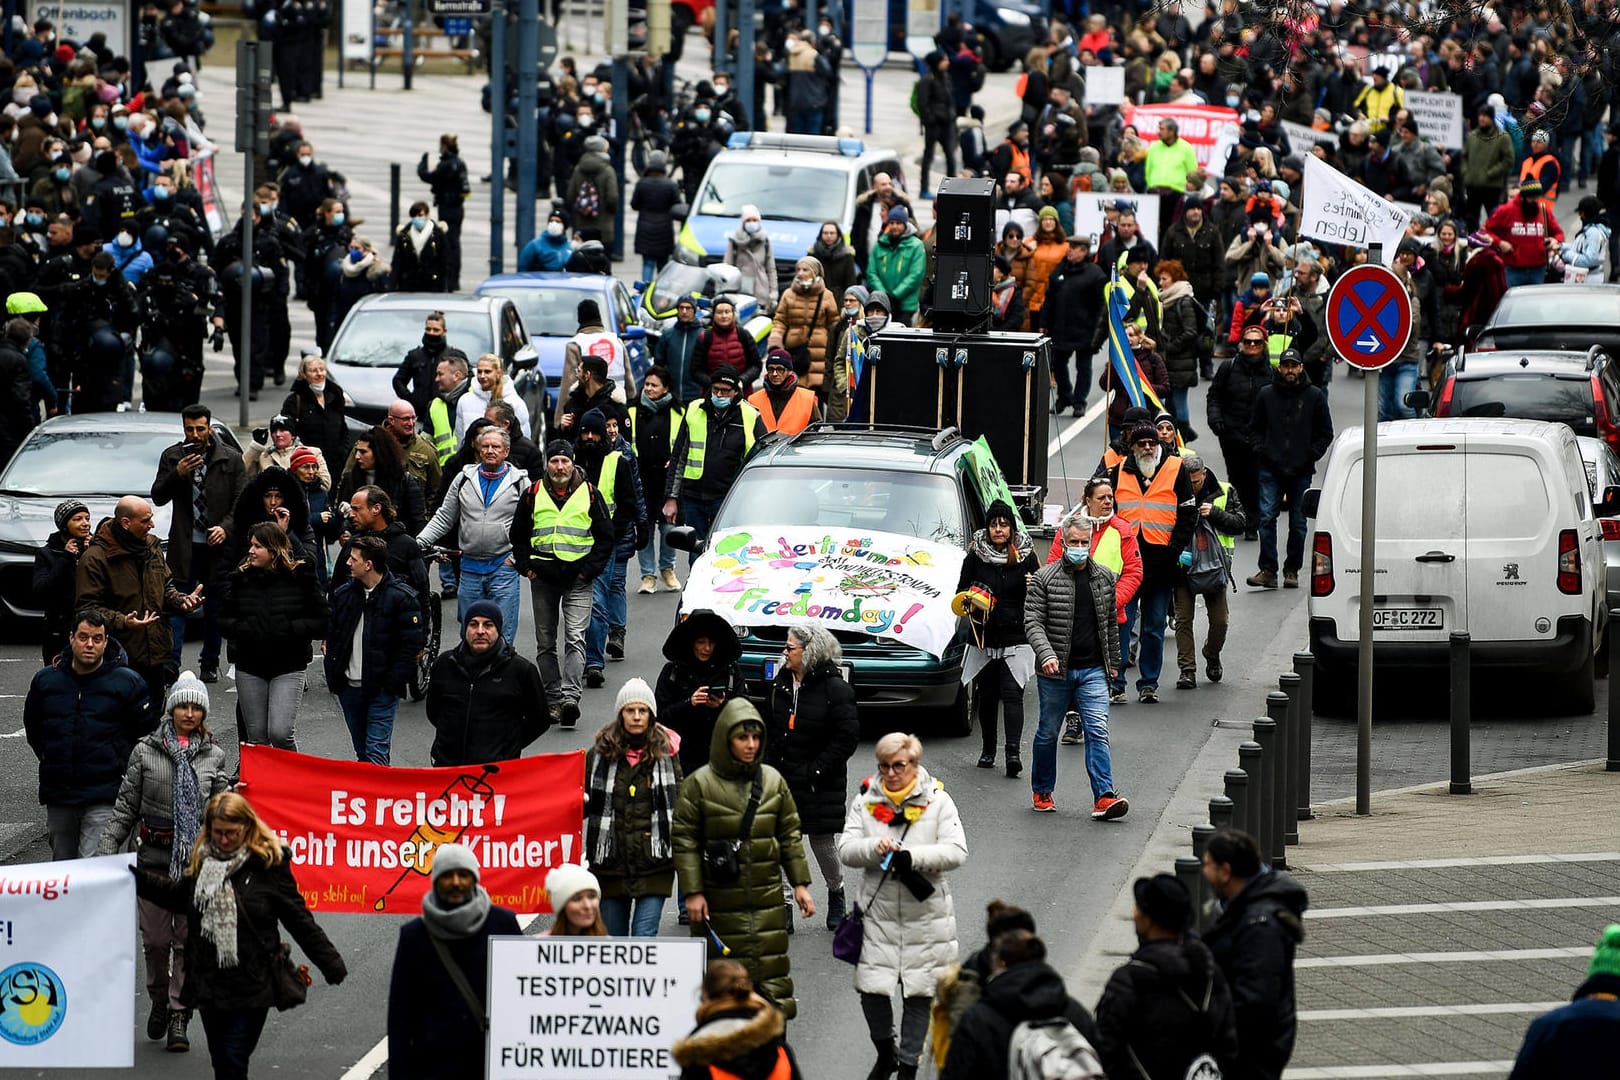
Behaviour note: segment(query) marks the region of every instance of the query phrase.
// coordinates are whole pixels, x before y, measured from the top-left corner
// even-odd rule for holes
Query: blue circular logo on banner
[[[67,1000],[65,986],[55,972],[43,964],[35,962],[24,962],[9,966],[0,972],[0,1037],[15,1045],[32,1046],[46,1041],[60,1028],[66,1016]]]

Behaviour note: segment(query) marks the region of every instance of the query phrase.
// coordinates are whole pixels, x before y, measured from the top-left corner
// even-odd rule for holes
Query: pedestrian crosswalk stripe
[[[1538,1015],[1560,1007],[1568,1002],[1562,1001],[1546,1002],[1515,1002],[1360,1008],[1337,1008],[1301,1010],[1297,1013],[1298,1020],[1321,1022],[1366,1019],[1397,1019],[1464,1016],[1513,1015],[1527,1014]]]
[[[1507,1074],[1515,1063],[1511,1060],[1493,1061],[1441,1062],[1400,1065],[1389,1064],[1295,1068],[1286,1069],[1282,1080],[1380,1080],[1384,1078],[1445,1077]]]
[[[1432,869],[1565,863],[1608,862],[1620,861],[1620,852],[1593,852],[1589,853],[1510,855],[1383,861],[1312,865],[1301,868],[1313,873],[1389,871],[1416,869]]]
[[[1309,909],[1308,918],[1313,922],[1328,919],[1416,915],[1456,912],[1486,912],[1601,907],[1620,907],[1620,896],[1603,896],[1599,897],[1580,897],[1490,900],[1317,908]]]
[[[1295,969],[1467,962],[1511,962],[1579,957],[1586,958],[1591,955],[1592,945],[1569,947],[1477,951],[1473,950],[1376,954],[1300,958],[1296,962]]]

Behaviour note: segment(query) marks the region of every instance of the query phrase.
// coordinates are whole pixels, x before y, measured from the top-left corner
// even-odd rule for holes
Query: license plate
[[[773,659],[763,661],[763,672],[765,681],[769,682],[773,680],[779,669],[780,662]],[[839,665],[841,676],[845,682],[853,686],[853,669],[852,664],[846,662]]]
[[[1373,613],[1373,630],[1443,630],[1443,610],[1437,607],[1417,608],[1396,607],[1376,608]]]
[[[763,663],[763,673],[765,681],[768,682],[773,681],[779,667],[779,661],[775,660],[765,660]]]

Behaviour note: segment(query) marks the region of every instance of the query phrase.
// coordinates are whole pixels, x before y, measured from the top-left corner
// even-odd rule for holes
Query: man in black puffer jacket
[[[1041,939],[1028,930],[1016,929],[999,934],[993,941],[994,973],[984,988],[982,998],[965,1013],[953,1034],[940,1080],[1006,1080],[1010,1043],[1017,1025],[1023,1022],[1062,1019],[1072,1025],[1095,1049],[1100,1037],[1093,1016],[1067,993],[1062,977],[1046,962],[1046,949]]]
[[[1232,1001],[1226,982],[1207,947],[1189,932],[1193,906],[1185,888],[1171,875],[1161,874],[1134,882],[1136,905],[1133,918],[1140,946],[1111,977],[1096,1009],[1099,1057],[1109,1077],[1145,1077],[1149,1080],[1181,1080],[1202,1055],[1212,1058],[1224,1076],[1237,1076],[1238,1044]]]
[[[1261,390],[1272,382],[1273,372],[1267,353],[1266,333],[1262,326],[1244,326],[1237,356],[1223,362],[1217,369],[1208,392],[1206,416],[1209,428],[1217,436],[1229,477],[1245,506],[1258,509],[1259,505],[1258,469],[1251,445],[1250,434],[1255,402]],[[1245,535],[1249,541],[1256,539],[1256,532],[1251,529]]]
[[[148,693],[145,681],[127,665],[123,647],[109,636],[107,620],[97,611],[85,610],[77,620],[63,654],[33,677],[25,702],[23,719],[27,741],[40,763],[39,800],[45,807],[54,860],[89,858],[95,854],[102,829],[110,817],[131,750],[147,729]]]
[[[468,766],[515,759],[550,726],[544,686],[534,663],[516,653],[503,637],[503,616],[498,603],[482,599],[469,605],[461,644],[435,661],[426,700],[426,714],[436,733],[430,754],[434,767]]]

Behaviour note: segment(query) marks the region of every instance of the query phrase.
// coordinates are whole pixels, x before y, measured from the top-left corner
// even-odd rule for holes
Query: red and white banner
[[[1125,124],[1134,126],[1140,138],[1149,143],[1157,141],[1158,125],[1162,119],[1175,119],[1179,129],[1179,137],[1192,144],[1200,167],[1223,167],[1231,147],[1236,146],[1241,130],[1241,122],[1236,111],[1223,106],[1201,105],[1157,104],[1124,107]]]
[[[550,911],[543,881],[551,867],[581,861],[584,796],[584,753],[539,755],[506,762],[460,768],[396,768],[310,756],[263,746],[243,745],[240,774],[257,813],[288,845],[300,890],[312,910],[359,913],[416,914],[429,885],[433,853],[440,843],[468,844],[481,865],[481,882],[495,903],[523,913]]]

